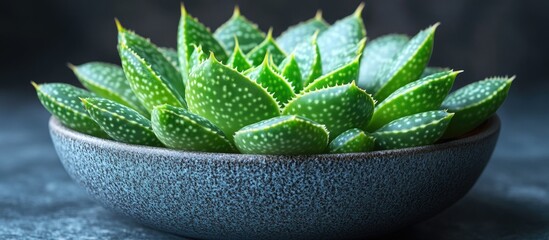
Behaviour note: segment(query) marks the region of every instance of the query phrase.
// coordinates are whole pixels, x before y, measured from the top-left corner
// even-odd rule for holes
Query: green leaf
[[[171,48],[159,47],[158,49],[169,62],[179,71],[180,66],[179,65],[179,60],[177,51]]]
[[[222,131],[209,121],[201,116],[192,113],[183,108],[167,105],[161,105],[155,107],[151,113],[152,129],[160,141],[170,148],[179,149],[189,151],[214,152],[234,152],[233,147]]]
[[[268,55],[266,55],[265,59],[262,64],[250,71],[246,73],[246,76],[255,81],[272,94],[279,104],[283,106],[291,99],[295,96],[291,84],[283,77],[273,71],[269,64]]]
[[[358,86],[364,89],[368,92],[373,93],[381,87],[382,83],[376,77],[377,73],[384,70],[382,68],[391,64],[395,56],[399,53],[409,40],[409,37],[405,35],[395,34],[391,34],[379,37],[367,43],[362,55],[358,80]]]
[[[305,93],[298,96],[287,104],[283,111],[283,115],[299,115],[310,119],[326,126],[330,133],[331,140],[348,129],[355,128],[361,128],[368,123],[372,115],[374,107],[374,102],[370,95],[358,87],[353,82],[350,84],[326,88]]]
[[[477,127],[497,111],[507,96],[514,77],[493,77],[470,84],[451,93],[443,102],[441,108],[446,109],[450,112],[456,113],[450,124],[444,136],[446,138],[457,137],[466,133]]]
[[[452,87],[456,76],[463,71],[447,71],[445,72],[437,73],[426,77],[417,81],[408,84],[400,88],[375,107],[374,114],[366,130],[373,131],[394,120],[402,117],[414,114],[438,109]]]
[[[391,122],[371,134],[376,140],[376,149],[395,149],[419,146],[431,144],[437,141],[444,133],[454,114],[440,110],[436,110],[415,114],[397,119]]]
[[[226,61],[228,58],[227,54],[221,45],[214,37],[208,28],[198,21],[198,19],[192,17],[186,10],[183,4],[181,4],[181,16],[178,29],[177,41],[180,70],[182,76],[185,83],[188,81],[188,76],[191,70],[191,68],[188,63],[194,48],[193,46],[201,46],[202,50],[207,53],[212,52],[222,62]]]
[[[152,130],[150,121],[145,117],[136,111],[116,102],[102,98],[80,98],[89,115],[101,128],[105,132],[113,139],[117,141],[132,144],[156,146],[163,146],[156,137]]]
[[[329,73],[318,78],[308,85],[303,91],[310,91],[327,87],[335,86],[345,84],[351,83],[351,82],[356,80],[358,75],[360,56],[357,56],[354,60],[347,64]]]
[[[426,67],[423,72],[421,76],[420,75],[420,79],[428,76],[431,75],[442,72],[448,71],[452,70],[448,68],[434,67]]]
[[[375,145],[375,139],[363,131],[357,128],[353,128],[346,131],[341,134],[331,141],[329,145],[330,153],[346,153],[363,152],[367,152],[373,150]]]
[[[215,31],[214,36],[224,48],[226,52],[230,53],[235,47],[235,36],[239,43],[240,43],[240,47],[243,52],[247,53],[264,40],[265,35],[262,31],[258,29],[257,25],[251,22],[243,16],[240,13],[238,6],[235,6],[234,11],[232,17],[228,21],[223,24]]]
[[[121,103],[138,111],[142,114],[147,115],[148,113],[133,92],[127,80],[121,67],[110,63],[94,62],[90,62],[81,65],[75,66],[69,63],[69,67],[74,73],[82,84],[82,85],[99,96],[105,98]]]
[[[383,71],[378,72],[376,81],[380,83],[379,88],[375,90],[374,98],[379,101],[383,101],[387,97],[393,92],[399,88],[409,83],[418,79],[422,74],[430,59],[433,47],[435,31],[439,24],[438,23],[426,29],[421,31],[410,40],[397,55],[388,68]]]
[[[321,11],[317,11],[315,17],[306,21],[290,27],[279,36],[276,41],[283,50],[288,53],[293,52],[298,45],[299,44],[311,38],[317,31],[320,33],[326,30],[330,26],[322,17]]]
[[[33,82],[31,83],[35,88],[39,99],[43,106],[64,125],[79,132],[103,138],[108,138],[108,136],[87,113],[79,98],[88,97],[95,97],[95,95],[85,90],[63,83],[52,83],[39,85]]]
[[[286,78],[291,84],[295,93],[299,92],[303,89],[303,85],[301,73],[299,66],[295,58],[295,54],[293,53],[286,57],[286,59],[280,64],[279,68],[280,74]]]
[[[322,75],[322,64],[320,51],[318,45],[317,40],[318,32],[311,37],[311,41],[302,42],[294,51],[295,58],[298,64],[302,77],[303,86],[306,86],[314,80]]]
[[[189,76],[189,83],[187,87],[187,95],[189,110],[194,113],[204,117],[220,128],[230,140],[236,131],[245,126],[259,121],[281,115],[280,114],[279,106],[275,99],[259,84],[233,69],[218,62],[212,54],[209,59],[205,61],[194,69]]]
[[[228,65],[241,72],[251,68],[252,66],[250,62],[249,62],[244,54],[240,49],[238,41],[235,41],[235,45],[234,50],[228,61]]]
[[[184,98],[184,86],[179,73],[171,63],[159,52],[158,48],[149,41],[141,37],[134,33],[123,28],[117,20],[119,36],[118,48],[124,72],[131,88],[144,107],[150,112],[154,106],[162,104],[169,104],[182,106],[186,105]]]
[[[246,126],[235,133],[235,143],[237,147],[242,153],[251,154],[281,154],[286,155],[309,154],[316,154],[325,152],[326,147],[328,143],[328,133],[325,127],[306,118],[293,115],[285,116],[276,117]]]
[[[282,50],[280,48],[272,37],[272,29],[270,29],[266,37],[263,42],[262,42],[254,48],[247,54],[247,58],[249,59],[253,66],[257,66],[261,64],[267,53],[272,56],[275,65],[279,65],[283,61],[287,54]]]
[[[318,37],[318,44],[322,57],[322,63],[323,73],[325,74],[337,69],[351,61],[359,54],[361,54],[362,48],[358,43],[366,37],[366,31],[364,27],[361,15],[364,4],[360,4],[359,6],[353,14],[336,22]]]
[[[199,46],[193,45],[193,50],[191,56],[189,60],[189,66],[188,64],[189,71],[192,71],[194,67],[199,65],[209,57],[203,52],[203,51],[201,46]]]

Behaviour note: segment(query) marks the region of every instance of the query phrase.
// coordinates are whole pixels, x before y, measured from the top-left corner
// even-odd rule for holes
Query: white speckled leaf
[[[270,29],[268,33],[266,38],[258,45],[250,51],[247,55],[247,59],[249,59],[253,66],[257,66],[262,63],[267,53],[273,58],[275,65],[279,65],[286,57],[286,53],[281,49],[275,41],[272,36],[272,29]]]
[[[245,126],[259,121],[281,115],[277,101],[266,90],[257,83],[233,69],[220,63],[212,55],[210,58],[195,68],[189,77],[189,83],[187,86],[187,95],[189,110],[194,113],[204,117],[220,128],[230,140],[236,131]]]
[[[294,93],[298,93],[303,89],[303,85],[301,73],[299,66],[295,58],[295,54],[292,53],[280,64],[279,69],[280,74],[286,78],[291,84],[293,88]]]
[[[376,74],[376,81],[380,83],[378,88],[374,89],[375,93],[374,96],[377,101],[382,101],[397,89],[409,83],[418,79],[422,74],[430,59],[433,47],[435,31],[439,24],[438,23],[426,29],[421,31],[412,38],[401,50],[387,68],[383,69]]]
[[[443,135],[454,114],[440,110],[436,110],[415,114],[397,119],[387,124],[371,134],[376,140],[376,149],[394,149],[403,148],[426,145],[434,143]]]
[[[164,104],[164,103],[176,105],[185,106],[184,93],[185,88],[178,71],[162,54],[154,44],[132,32],[125,29],[117,21],[119,43],[118,48],[124,73],[133,91],[144,107],[150,112],[155,105]]]
[[[314,18],[313,18],[290,27],[279,36],[276,41],[283,50],[288,53],[293,52],[298,45],[299,44],[307,40],[317,32],[321,33],[326,30],[330,25],[323,19],[320,11],[318,11]]]
[[[295,49],[293,53],[300,69],[302,77],[303,86],[305,87],[315,79],[322,75],[322,65],[321,54],[318,46],[317,39],[318,34],[314,34],[311,38],[311,40],[303,42]]]
[[[329,73],[318,78],[308,85],[304,90],[305,92],[323,88],[328,87],[351,83],[351,82],[356,80],[358,75],[359,68],[360,56],[357,56],[354,60],[343,66]]]
[[[231,144],[222,131],[209,121],[202,117],[192,113],[185,109],[168,105],[161,105],[155,107],[151,113],[152,129],[160,141],[170,148],[179,149],[189,151],[214,152],[233,152],[235,151]]]
[[[310,119],[326,126],[330,133],[330,140],[347,130],[353,128],[361,128],[368,123],[372,115],[374,107],[374,102],[370,95],[358,87],[353,83],[340,86],[336,86],[308,92],[298,96],[287,104],[283,111],[284,115],[299,115]]]
[[[194,46],[200,46],[205,53],[213,53],[216,57],[218,59],[223,62],[227,60],[228,58],[227,54],[221,45],[213,36],[209,29],[197,20],[199,19],[194,18],[188,13],[183,5],[181,5],[181,16],[178,28],[177,40],[179,61],[180,71],[185,84],[188,80],[188,76],[191,70],[188,62],[191,56]]]
[[[453,92],[443,101],[441,108],[456,113],[450,124],[444,136],[446,138],[457,137],[466,133],[472,130],[481,124],[492,115],[494,114],[504,101],[507,96],[514,77],[493,77],[470,84]]]
[[[445,72],[437,73],[408,84],[398,89],[375,107],[374,114],[366,130],[373,131],[394,120],[402,117],[414,114],[438,109],[452,87],[456,76],[462,71],[447,71]]]
[[[382,86],[382,82],[377,81],[382,79],[376,79],[376,74],[383,69],[382,68],[391,64],[396,54],[399,53],[409,40],[409,36],[398,34],[388,34],[390,35],[385,35],[368,42],[363,52],[360,67],[357,85],[372,94],[373,93]]]
[[[364,4],[361,4],[353,14],[336,22],[324,32],[319,35],[318,40],[318,44],[322,58],[322,66],[324,74],[328,73],[351,61],[356,57],[359,50],[362,50],[362,46],[358,46],[359,42],[366,37],[366,31],[364,27],[361,15]]]
[[[341,134],[331,141],[329,145],[330,153],[346,153],[363,152],[367,152],[373,150],[375,146],[375,139],[371,136],[363,131],[357,128],[353,128],[346,131]]]
[[[240,48],[238,40],[237,42],[236,40],[234,50],[228,61],[228,65],[232,67],[238,71],[242,72],[251,68],[252,66]]]
[[[256,46],[260,44],[264,39],[265,35],[262,31],[258,29],[257,25],[251,22],[246,18],[240,14],[240,11],[238,7],[235,7],[232,17],[228,21],[223,24],[215,31],[214,36],[224,48],[226,52],[231,53],[235,47],[235,36],[238,41],[240,45],[240,49],[245,53],[249,52],[251,50]]]
[[[84,86],[89,90],[101,97],[109,99],[125,105],[132,108],[145,115],[149,115],[147,111],[140,102],[133,92],[127,80],[121,67],[113,64],[100,62],[91,62],[76,66],[69,64],[69,66],[82,84]]]
[[[262,64],[252,70],[247,72],[246,76],[258,83],[270,93],[271,93],[280,105],[281,107],[285,105],[289,100],[295,97],[295,93],[294,93],[291,85],[286,79],[275,72],[273,70],[269,64],[267,57],[266,57]]]
[[[151,126],[150,121],[145,117],[136,111],[116,102],[102,98],[82,98],[81,100],[88,113],[95,122],[113,139],[117,141],[132,144],[155,146],[162,146],[162,145],[153,132]]]
[[[312,154],[324,153],[328,142],[328,132],[324,126],[308,119],[299,116],[292,115],[276,117],[246,126],[235,133],[235,143],[237,147],[242,153],[251,154],[281,154],[285,155]]]
[[[189,71],[192,71],[194,67],[199,65],[209,57],[203,52],[203,51],[201,46],[199,46],[193,45],[193,50],[190,58],[188,64]]]
[[[177,51],[171,48],[159,47],[158,49],[171,64],[179,71],[179,60]]]
[[[103,138],[108,138],[108,136],[87,113],[79,98],[90,97],[95,97],[96,95],[82,89],[63,83],[51,83],[38,85],[33,82],[32,83],[36,90],[39,99],[43,106],[64,125],[79,132]]]

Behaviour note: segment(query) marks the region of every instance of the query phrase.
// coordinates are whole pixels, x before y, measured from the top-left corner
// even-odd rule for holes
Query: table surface
[[[48,114],[39,104],[35,96],[21,97],[29,94],[3,91],[0,95],[0,160],[0,239],[182,239],[177,236],[161,232],[139,225],[124,217],[110,212],[89,197],[84,190],[71,180],[60,163],[51,142],[47,128]],[[411,239],[549,239],[549,144],[547,140],[549,133],[549,114],[546,104],[548,100],[541,93],[524,97],[519,96],[511,97],[499,112],[503,126],[498,145],[490,162],[482,175],[471,191],[460,201],[434,218],[406,229],[385,238]]]

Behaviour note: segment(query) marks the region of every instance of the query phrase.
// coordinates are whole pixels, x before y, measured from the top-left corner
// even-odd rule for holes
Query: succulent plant
[[[69,66],[82,84],[89,91],[61,83],[33,84],[44,107],[64,125],[82,133],[127,143],[194,151],[258,154],[310,154],[362,152],[433,144],[441,138],[455,138],[466,134],[481,124],[497,110],[507,96],[513,77],[494,77],[468,85],[449,94],[456,77],[461,71],[428,66],[438,23],[426,28],[413,36],[391,34],[366,42],[366,33],[361,15],[363,8],[362,3],[354,13],[330,25],[324,19],[319,11],[314,18],[290,27],[275,39],[272,28],[266,33],[245,17],[235,8],[233,16],[213,33],[195,18],[190,15],[182,5],[176,50],[156,46],[149,40],[125,28],[116,20],[121,67],[113,64],[94,62]]]

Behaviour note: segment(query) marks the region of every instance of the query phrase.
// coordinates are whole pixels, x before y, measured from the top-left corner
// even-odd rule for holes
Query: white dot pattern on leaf
[[[316,38],[318,38],[314,34],[309,41],[302,42],[294,51],[293,53],[300,69],[302,77],[303,86],[305,86],[313,80],[321,76],[322,74],[322,66],[321,55]]]
[[[90,115],[101,128],[113,139],[122,142],[133,144],[157,146],[161,145],[152,130],[149,120],[134,110],[110,100],[98,98],[86,98],[84,101],[84,105]]]
[[[280,65],[280,71],[281,75],[285,77],[288,81],[292,85],[294,93],[298,93],[303,89],[301,72],[300,70],[294,54],[290,54]]]
[[[228,65],[241,72],[249,69],[253,66],[251,64],[240,48],[239,45],[236,45],[234,50],[228,61]]]
[[[460,72],[446,71],[447,72],[438,73],[408,84],[400,88],[375,107],[374,114],[367,129],[367,130],[371,131],[375,130],[391,121],[399,118],[417,113],[438,109],[453,85],[455,78]]]
[[[356,128],[354,128],[346,131],[341,134],[334,139],[329,145],[330,153],[343,153],[362,152],[371,151],[374,147],[374,138],[361,130]]]
[[[79,98],[95,97],[95,95],[82,89],[74,87],[70,85],[61,83],[51,83],[47,84],[41,84],[37,89],[37,94],[44,107],[53,115],[66,126],[77,131],[88,134],[100,137],[105,137],[106,135],[96,123],[93,119],[91,119]]]
[[[328,143],[328,133],[323,125],[318,124],[308,119],[297,116],[280,116],[253,124],[245,127],[235,133],[235,143],[237,147],[242,153],[261,154],[311,154],[324,152]]]
[[[333,71],[316,79],[305,88],[304,91],[310,91],[327,87],[335,86],[344,84],[348,84],[357,79],[359,67],[359,62],[360,58],[358,57],[352,61]]]
[[[237,38],[241,49],[244,52],[248,52],[261,43],[265,39],[265,34],[258,29],[257,25],[251,22],[243,16],[239,14],[234,14],[228,21],[223,24],[214,32],[214,36],[224,48],[226,52],[232,52],[235,46],[235,37]]]
[[[166,105],[156,107],[153,111],[151,118],[153,131],[160,140],[167,146],[171,148],[180,149],[190,151],[223,152],[233,152],[232,146],[221,130],[219,130],[216,126],[206,119],[190,112],[182,108]]]
[[[372,133],[376,140],[376,148],[381,149],[395,149],[432,144],[442,136],[454,114],[439,110],[435,110],[416,114],[400,118],[393,121]]]
[[[247,72],[247,76],[258,83],[270,93],[272,94],[277,101],[281,107],[287,103],[291,99],[295,97],[291,84],[283,77],[274,72],[268,64],[265,62],[248,73]]]
[[[247,54],[247,58],[249,59],[253,66],[257,66],[262,63],[267,53],[271,56],[275,64],[276,65],[280,64],[284,59],[286,57],[286,53],[282,50],[280,48],[273,39],[271,35],[268,35],[263,42],[258,45],[254,48]]]
[[[287,104],[283,111],[283,114],[293,114],[305,117],[326,126],[330,133],[331,140],[348,129],[362,127],[367,124],[371,117],[373,112],[374,104],[373,99],[365,92],[357,87],[354,83],[331,87],[305,93],[298,96]]]
[[[214,59],[210,58],[200,65],[196,67],[190,76],[187,91],[188,106],[190,111],[204,117],[220,128],[227,136],[228,138],[232,138],[233,133],[245,126],[266,119],[280,115],[280,111],[277,103],[271,95],[263,88],[258,84],[233,69],[218,62]]]
[[[276,41],[283,50],[288,53],[293,52],[298,45],[303,42],[308,41],[313,34],[318,31],[320,33],[326,30],[329,26],[323,19],[314,18],[290,27],[279,36]]]

